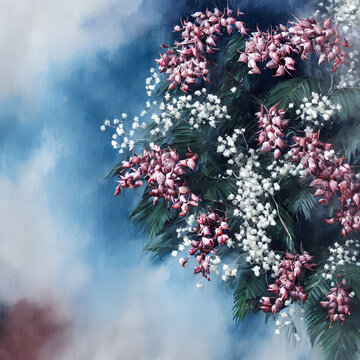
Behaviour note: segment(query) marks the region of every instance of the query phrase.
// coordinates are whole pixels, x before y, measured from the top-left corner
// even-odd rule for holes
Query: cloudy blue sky
[[[110,147],[110,134],[99,132],[99,125],[107,118],[112,119],[124,112],[135,115],[142,109],[145,100],[144,83],[161,43],[169,41],[172,27],[178,20],[180,15],[205,6],[205,1],[125,0],[16,0],[1,0],[0,6],[0,302],[8,307],[22,299],[39,304],[56,303],[57,317],[68,321],[67,336],[60,353],[46,353],[43,358],[64,360],[171,359],[293,359],[304,360],[320,358],[305,340],[296,346],[288,344],[284,335],[274,335],[274,324],[264,324],[263,319],[251,318],[239,327],[234,326],[231,313],[232,299],[215,279],[202,290],[197,289],[191,271],[180,268],[174,258],[155,265],[143,250],[144,235],[127,219],[138,198],[133,192],[114,200],[112,179],[103,179],[103,175],[121,158]],[[292,1],[278,0],[266,3],[245,1],[233,3],[251,16],[248,22],[270,22],[295,12]]]

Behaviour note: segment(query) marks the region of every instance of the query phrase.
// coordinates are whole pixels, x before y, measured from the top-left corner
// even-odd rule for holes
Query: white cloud
[[[78,322],[72,335],[72,343],[67,352],[59,360],[101,360],[130,359],[149,360],[214,359],[221,358],[222,353],[226,359],[230,345],[230,338],[227,329],[231,315],[231,299],[225,300],[223,296],[216,294],[218,290],[215,283],[202,290],[197,289],[189,271],[181,278],[176,270],[167,268],[172,262],[177,263],[173,258],[169,262],[156,267],[146,262],[131,267],[115,270],[103,280],[108,284],[99,291],[99,297],[102,301],[89,306],[83,306],[79,313],[82,319],[82,323]]]
[[[282,335],[274,335],[270,324],[265,324],[261,316],[254,319],[257,330],[266,327],[264,338],[254,334],[245,327],[242,334],[231,334],[231,296],[223,295],[216,285],[216,277],[200,291],[194,284],[200,277],[191,276],[191,271],[182,269],[173,258],[159,266],[154,266],[147,261],[129,266],[117,266],[111,263],[107,257],[97,264],[96,277],[92,276],[91,266],[82,260],[82,253],[88,245],[86,230],[77,228],[51,211],[51,193],[47,193],[51,187],[46,184],[46,175],[56,168],[58,157],[64,150],[49,136],[33,157],[21,165],[16,178],[0,177],[0,265],[0,299],[10,304],[24,297],[32,301],[55,300],[58,314],[66,320],[71,319],[69,342],[63,344],[64,352],[57,360],[100,360],[131,359],[147,360],[213,359],[234,357],[245,352],[255,360],[268,359],[269,354],[279,360],[287,360],[290,353],[294,359],[302,355],[309,359],[319,359],[319,353],[312,350],[304,334],[300,335],[305,339],[296,348]],[[118,254],[120,261],[125,254]]]
[[[12,94],[30,89],[33,80],[41,71],[45,70],[50,64],[63,62],[86,51],[91,52],[100,48],[111,48],[126,40],[131,34],[122,33],[121,23],[135,12],[141,4],[141,0],[134,0],[130,1],[124,0],[64,0],[60,1],[52,0],[1,0],[0,8],[0,96]],[[91,22],[99,22],[103,26],[90,26]],[[113,27],[105,26],[112,23]]]
[[[233,343],[234,352],[240,358],[250,358],[254,360],[266,360],[271,359],[282,360],[297,359],[316,360],[322,359],[322,354],[320,346],[316,345],[312,346],[306,332],[306,324],[300,312],[300,305],[295,307],[297,314],[293,320],[295,321],[296,331],[301,340],[296,342],[292,328],[288,328],[284,323],[285,319],[278,316],[278,320],[283,324],[278,328],[272,316],[265,322],[266,315],[260,312],[256,316],[252,318],[252,322],[247,330],[246,334]],[[274,332],[277,328],[280,329],[279,335]]]
[[[86,232],[81,232],[73,225],[69,226],[65,220],[60,219],[52,213],[50,209],[51,193],[47,193],[45,189],[52,188],[44,185],[46,176],[54,167],[56,163],[56,157],[60,150],[55,141],[50,138],[33,157],[20,166],[16,179],[11,179],[2,174],[0,178],[0,217],[1,221],[0,234],[0,300],[8,302],[13,302],[25,296],[34,299],[40,299],[45,296],[53,296],[68,299],[76,295],[83,285],[87,283],[90,274],[88,266],[81,259],[81,252],[86,246],[87,239]]]
[[[4,175],[0,177],[0,265],[0,301],[11,304],[23,298],[42,304],[48,302],[56,304],[57,314],[66,322],[71,318],[70,341],[63,344],[65,352],[59,360],[113,360],[121,358],[128,359],[192,359],[204,357],[211,359],[223,348],[230,345],[227,330],[231,315],[231,299],[225,300],[214,285],[201,290],[197,289],[190,271],[184,271],[172,257],[168,263],[156,267],[148,260],[129,266],[115,266],[104,254],[103,263],[100,255],[96,267],[96,277],[91,265],[81,259],[90,241],[85,229],[80,229],[52,212],[51,189],[56,189],[56,183],[51,186],[47,183],[47,177],[56,168],[59,157],[65,150],[50,135],[29,160],[19,165],[17,176],[13,179]]]

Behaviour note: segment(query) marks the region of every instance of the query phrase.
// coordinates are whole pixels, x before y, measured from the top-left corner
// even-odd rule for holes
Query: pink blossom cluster
[[[292,58],[294,54],[299,54],[302,60],[306,60],[309,53],[314,52],[319,55],[319,64],[327,59],[329,63],[334,62],[333,73],[341,63],[349,66],[346,52],[341,48],[350,46],[345,39],[340,37],[337,27],[333,27],[330,18],[321,23],[317,22],[314,18],[305,18],[300,20],[295,18],[295,20],[291,27],[281,25],[275,30],[263,32],[259,30],[252,33],[250,38],[245,45],[245,51],[240,53],[239,62],[247,63],[251,74],[261,74],[258,64],[267,61],[265,68],[270,68],[276,70],[275,77],[282,76],[295,70],[294,66],[296,61]]]
[[[302,273],[304,268],[311,270],[316,265],[311,263],[314,258],[307,253],[303,251],[301,255],[288,253],[285,253],[285,257],[279,265],[279,277],[274,284],[270,284],[267,290],[276,294],[275,302],[274,303],[270,297],[262,297],[262,305],[259,307],[265,312],[271,312],[275,314],[282,309],[286,300],[291,299],[294,301],[300,300],[303,304],[305,301],[307,296],[299,282],[299,278]]]
[[[245,42],[245,51],[240,53],[239,62],[247,63],[250,69],[249,74],[261,74],[258,64],[269,60],[264,67],[277,70],[275,74],[276,77],[285,75],[285,71],[290,72],[287,70],[295,70],[294,66],[295,61],[291,56],[294,51],[291,41],[290,34],[285,27],[282,32],[272,31],[263,32],[258,29],[258,31],[252,33],[250,39]]]
[[[194,272],[196,274],[201,272],[203,276],[210,281],[209,275],[210,271],[209,267],[210,261],[210,252],[216,253],[215,249],[219,244],[222,245],[226,244],[229,238],[226,232],[230,230],[225,218],[214,211],[215,210],[210,209],[208,214],[201,214],[197,219],[197,226],[193,228],[194,238],[191,242],[191,247],[189,250],[190,255],[185,258],[187,259],[181,258],[179,260],[180,265],[185,266],[191,256],[196,256],[196,260],[198,261],[198,266],[195,267]]]
[[[135,154],[126,161],[123,161],[118,174],[121,180],[117,181],[119,184],[115,190],[115,197],[119,194],[122,188],[126,188],[135,189],[143,184],[142,178],[146,177],[151,190],[149,194],[154,197],[154,205],[161,197],[165,201],[170,200],[172,208],[181,210],[180,216],[184,216],[189,212],[190,206],[198,206],[198,202],[199,198],[194,194],[191,191],[180,178],[187,173],[186,168],[193,170],[195,169],[198,156],[190,151],[186,155],[186,159],[179,160],[179,155],[176,151],[169,148],[169,150],[161,149],[159,145],[152,146],[152,152],[145,150],[142,155],[138,156]]]
[[[315,196],[323,197],[318,202],[327,205],[331,204],[336,194],[340,192],[341,209],[335,212],[335,217],[326,221],[331,224],[338,220],[343,227],[342,234],[344,236],[354,230],[360,230],[360,183],[356,178],[355,174],[352,170],[350,165],[344,162],[345,158],[339,158],[334,155],[331,156],[327,154],[333,145],[319,141],[320,131],[316,132],[308,131],[305,137],[293,137],[295,144],[292,148],[292,161],[299,162],[307,169],[307,173],[313,177],[311,186],[316,188]]]
[[[207,68],[208,64],[204,53],[213,53],[216,49],[219,34],[221,36],[224,28],[230,36],[233,30],[233,25],[241,34],[246,35],[246,29],[244,23],[235,19],[232,15],[233,11],[228,8],[223,13],[216,7],[213,12],[207,9],[204,13],[199,11],[192,15],[193,21],[184,20],[180,26],[178,25],[174,27],[174,32],[181,32],[181,42],[175,42],[173,47],[168,49],[166,53],[160,54],[160,58],[155,60],[160,66],[160,72],[164,72],[169,75],[167,80],[170,81],[169,89],[172,89],[181,84],[181,89],[186,92],[190,84],[194,84],[196,78],[202,79],[209,82],[207,75],[209,72]],[[238,11],[238,15],[242,14]]]
[[[274,156],[277,160],[281,154],[281,149],[285,148],[287,144],[283,141],[284,137],[283,129],[287,127],[290,120],[288,119],[283,119],[287,110],[279,109],[278,110],[279,102],[267,111],[264,110],[264,106],[261,104],[261,111],[256,114],[258,121],[258,125],[260,129],[259,134],[258,140],[260,145],[262,146],[261,149],[264,152],[274,151]]]
[[[332,24],[331,18],[324,21],[322,25],[313,18],[305,18],[303,19],[296,19],[292,27],[289,28],[289,31],[292,35],[292,42],[294,47],[299,51],[302,59],[307,59],[305,56],[314,51],[317,54],[319,54],[319,59],[318,63],[321,64],[326,58],[329,63],[335,62],[332,72],[337,69],[338,65],[342,64],[349,65],[346,52],[341,47],[349,47],[349,45],[344,37],[342,39],[338,31],[337,26],[333,27]]]
[[[321,301],[320,304],[325,308],[329,309],[328,314],[326,318],[330,318],[330,327],[332,322],[336,322],[339,321],[346,322],[345,315],[350,316],[350,312],[349,307],[351,300],[349,294],[350,288],[346,286],[346,281],[344,278],[342,281],[342,286],[340,286],[337,281],[335,288],[334,286],[327,295],[328,301]]]

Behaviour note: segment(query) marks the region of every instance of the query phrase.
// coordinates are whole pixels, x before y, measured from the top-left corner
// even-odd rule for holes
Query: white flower
[[[232,87],[231,90],[232,93],[236,93],[234,92],[238,89],[236,87]]]
[[[105,125],[101,125],[100,127],[101,131],[105,131],[106,129]]]
[[[229,248],[233,248],[234,247],[234,243],[232,239],[230,237],[227,241],[227,245]]]
[[[172,256],[176,257],[178,253],[179,252],[175,250],[174,249],[171,253]]]
[[[235,277],[237,273],[237,269],[235,267],[233,270],[232,268],[230,275],[234,277]]]
[[[280,330],[278,329],[276,329],[275,332],[276,335],[280,334]]]

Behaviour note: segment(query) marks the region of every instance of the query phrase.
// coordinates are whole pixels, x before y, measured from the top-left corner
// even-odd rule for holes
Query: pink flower
[[[334,286],[327,295],[328,301],[321,301],[320,304],[323,307],[329,309],[328,314],[326,318],[330,318],[330,324],[329,328],[331,327],[331,323],[339,321],[346,322],[345,316],[350,316],[350,311],[349,307],[351,303],[351,300],[349,295],[350,289],[346,284],[346,280],[344,278],[342,281],[342,285],[339,285],[337,281],[335,288]]]
[[[337,221],[343,226],[342,233],[344,237],[353,230],[360,230],[360,183],[357,179],[350,165],[344,162],[346,159],[336,157],[335,155],[329,158],[326,153],[330,150],[332,145],[320,141],[320,130],[316,133],[311,131],[306,133],[306,137],[293,137],[295,144],[292,148],[292,162],[300,162],[307,169],[307,173],[314,178],[310,186],[316,189],[315,196],[320,197],[319,203],[326,205],[330,205],[337,194],[341,195],[341,208],[334,213],[335,217],[326,221],[331,224]]]
[[[323,25],[319,23],[313,18],[296,19],[296,17],[291,27],[281,25],[277,29],[265,32],[258,30],[254,32],[246,43],[244,52],[240,52],[239,62],[247,63],[250,69],[249,74],[261,73],[257,63],[267,61],[265,67],[276,70],[275,77],[283,76],[291,71],[295,71],[295,61],[293,58],[294,54],[300,54],[301,60],[306,60],[309,53],[314,52],[319,55],[319,64],[327,59],[329,63],[335,62],[332,72],[341,64],[349,65],[346,52],[341,48],[350,47],[345,38],[341,38],[336,27],[332,27],[331,18],[326,20]]]
[[[306,252],[302,251],[302,255],[298,255],[295,251],[294,255],[290,253],[285,253],[284,259],[282,261],[279,266],[279,276],[274,284],[270,284],[267,291],[275,293],[276,296],[274,304],[269,297],[263,297],[260,309],[266,312],[273,312],[274,314],[283,309],[284,301],[290,298],[295,301],[298,300],[303,303],[305,302],[307,296],[299,282],[299,278],[303,271],[303,268],[310,270],[316,265],[312,263],[313,257]]]
[[[169,151],[162,149],[158,145],[152,146],[152,152],[144,151],[143,155],[138,156],[135,154],[126,161],[123,161],[122,166],[118,172],[118,177],[120,177],[119,185],[116,187],[114,196],[118,195],[122,188],[126,188],[135,189],[143,184],[142,178],[147,178],[148,185],[152,190],[148,193],[153,196],[155,205],[161,197],[166,201],[170,201],[172,209],[181,209],[180,216],[186,215],[189,211],[191,206],[198,206],[199,198],[187,187],[185,182],[180,178],[187,173],[186,168],[193,170],[195,169],[198,156],[190,151],[186,155],[186,159],[180,160],[177,152],[169,148]]]
[[[208,64],[205,54],[214,52],[219,49],[216,49],[218,37],[222,35],[224,29],[230,36],[234,26],[241,34],[245,35],[246,31],[245,24],[241,21],[237,21],[232,15],[233,11],[227,8],[222,14],[217,7],[213,12],[207,9],[204,13],[199,11],[193,14],[194,21],[184,20],[180,26],[178,25],[174,27],[174,32],[181,32],[181,38],[180,43],[176,41],[172,47],[168,49],[166,53],[160,54],[160,58],[155,60],[160,66],[160,72],[165,72],[168,76],[167,80],[170,81],[169,89],[172,89],[180,85],[182,90],[186,92],[190,84],[194,84],[196,78],[202,79],[206,81],[210,81],[207,76],[209,72],[207,68]]]
[[[211,251],[214,255],[216,252],[215,248],[220,244],[224,245],[229,238],[226,231],[229,231],[229,227],[224,216],[220,216],[218,213],[211,209],[209,209],[209,214],[202,214],[197,217],[197,226],[193,228],[193,238],[189,252],[190,255],[185,259],[180,259],[180,265],[184,266],[191,256],[195,256],[198,262],[198,266],[195,267],[194,273],[196,274],[201,272],[203,276],[209,280],[210,268],[209,270],[210,257]]]
[[[268,152],[274,150],[274,156],[276,160],[281,154],[281,149],[285,148],[286,144],[284,141],[284,134],[283,132],[284,128],[288,126],[289,120],[283,119],[286,111],[282,109],[278,110],[278,103],[269,109],[271,110],[264,109],[264,106],[261,106],[261,111],[256,114],[258,121],[258,125],[260,129],[258,140],[260,145],[263,152]]]

